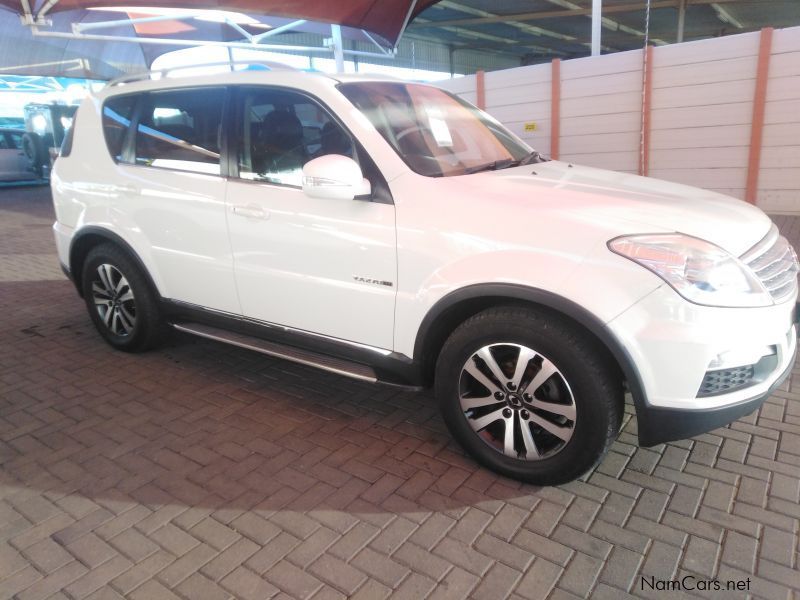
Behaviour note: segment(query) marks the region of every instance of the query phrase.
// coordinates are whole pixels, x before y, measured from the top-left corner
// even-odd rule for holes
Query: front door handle
[[[248,218],[265,220],[269,218],[269,213],[260,206],[253,204],[248,205],[233,205],[233,212],[237,215]]]

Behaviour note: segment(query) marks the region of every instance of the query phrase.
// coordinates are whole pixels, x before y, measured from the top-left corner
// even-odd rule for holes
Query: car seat
[[[323,127],[321,133],[321,147],[316,156],[322,156],[332,154],[338,154],[352,157],[352,144],[349,137],[340,126],[330,120]]]
[[[253,150],[252,154],[253,170],[259,174],[292,172],[301,169],[307,159],[303,141],[303,126],[297,116],[287,110],[278,109],[268,113],[260,123],[254,123],[251,130]]]

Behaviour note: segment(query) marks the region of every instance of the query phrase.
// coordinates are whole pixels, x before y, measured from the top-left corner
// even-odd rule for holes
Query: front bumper
[[[795,298],[779,305],[757,308],[721,308],[696,305],[685,301],[667,286],[663,286],[608,323],[608,327],[628,352],[641,384],[641,394],[634,394],[638,425],[639,443],[644,446],[690,437],[726,424],[754,411],[791,372],[797,350]],[[749,354],[765,348],[770,349],[776,358],[773,369],[751,384],[724,392],[705,395],[699,393],[705,374],[712,369],[711,363],[723,356]]]
[[[648,406],[643,410],[637,409],[637,421],[639,445],[648,447],[674,440],[686,439],[726,425],[759,409],[764,402],[790,375],[794,364],[797,348],[796,343],[791,357],[784,369],[770,385],[768,389],[752,398],[732,404],[697,410],[685,410]]]

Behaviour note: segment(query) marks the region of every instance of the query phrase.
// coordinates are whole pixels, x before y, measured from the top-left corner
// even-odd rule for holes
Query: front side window
[[[338,88],[367,118],[411,169],[420,174],[434,177],[466,174],[480,170],[516,165],[530,156],[538,156],[524,143],[487,115],[443,90],[431,86],[396,82],[361,82],[340,84]]]
[[[220,175],[220,150],[223,108],[225,92],[223,88],[173,90],[149,93],[143,99],[138,121],[135,144],[135,162],[140,165]]]
[[[304,95],[284,90],[264,88],[246,88],[241,90],[238,102],[236,136],[238,143],[239,178],[298,187],[302,186],[302,167],[310,160],[328,154],[341,154],[355,159],[355,147],[348,133],[320,106]]]
[[[131,95],[119,96],[108,99],[103,106],[103,116],[102,121],[106,142],[110,155],[118,162],[123,160],[122,153],[125,137],[130,126],[134,107],[136,102],[137,96]]]

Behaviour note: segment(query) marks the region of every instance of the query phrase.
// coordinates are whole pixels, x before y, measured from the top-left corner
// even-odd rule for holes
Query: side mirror
[[[363,196],[371,194],[371,187],[369,181],[365,179],[358,164],[351,158],[341,155],[332,154],[319,157],[306,163],[303,168],[303,191],[308,197],[316,198],[351,200],[358,196]]]

